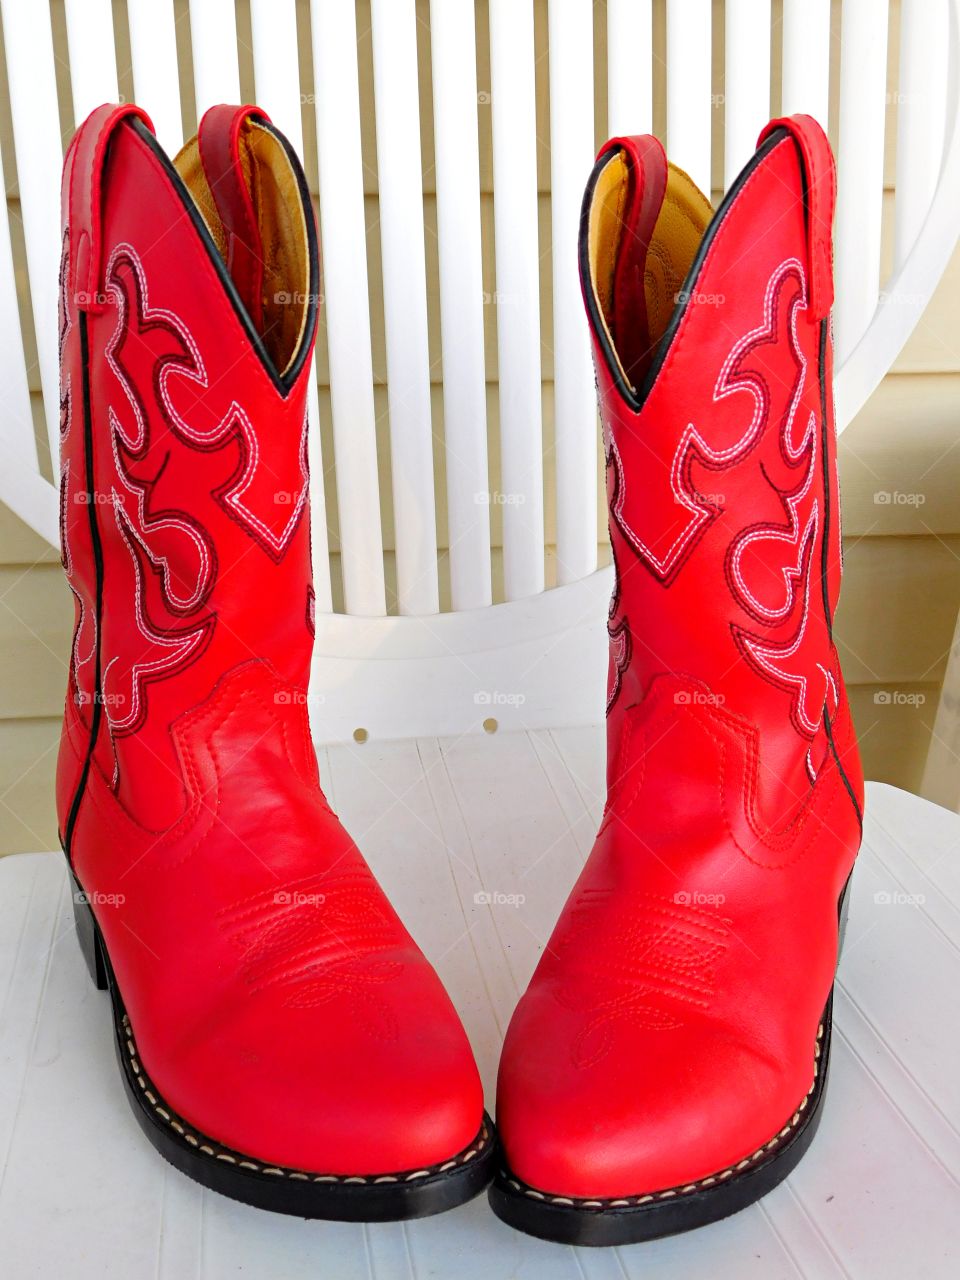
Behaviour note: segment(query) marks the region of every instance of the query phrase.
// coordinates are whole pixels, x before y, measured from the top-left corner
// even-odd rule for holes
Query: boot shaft
[[[767,127],[756,152],[714,215],[708,202],[652,138],[614,139],[602,150],[585,196],[581,240],[581,276],[592,335],[606,451],[610,533],[617,580],[609,618],[610,643],[608,776],[612,785],[621,771],[625,718],[663,676],[672,681],[678,725],[690,705],[706,721],[756,735],[765,793],[781,813],[803,802],[828,759],[838,764],[834,727],[843,721],[848,779],[855,795],[862,787],[831,627],[841,576],[840,523],[831,374],[833,160],[824,134],[808,117],[794,117]]]
[[[209,696],[220,678],[244,661],[262,660],[305,699],[312,643],[312,597],[307,507],[306,394],[316,321],[318,262],[312,209],[299,162],[265,116],[250,109],[215,108],[202,122],[200,133],[170,164],[138,109],[102,107],[80,129],[64,162],[61,285],[61,517],[64,567],[77,604],[58,784],[60,831],[67,838],[84,773],[95,767],[133,817],[145,826],[165,827],[179,815],[188,763],[180,759],[170,725]]]

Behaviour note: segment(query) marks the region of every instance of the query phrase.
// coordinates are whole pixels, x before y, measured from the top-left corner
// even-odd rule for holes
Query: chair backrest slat
[[[302,92],[299,71],[296,0],[251,0],[251,23],[256,100],[290,141],[297,154],[303,155]],[[319,400],[314,361],[308,396],[308,418],[311,428],[308,438],[311,516],[311,540],[316,610],[326,613],[332,611],[332,595],[322,447],[319,429]]]
[[[706,191],[730,181],[748,157],[768,113],[808,112],[832,129],[838,144],[836,406],[841,431],[892,364],[944,270],[956,239],[955,207],[960,196],[959,0],[900,0],[815,0],[606,0],[358,0],[249,0],[253,92],[319,179],[324,295],[317,364],[322,374],[309,393],[312,532],[317,610],[372,616],[475,610],[588,578],[597,564],[597,509],[602,467],[574,247],[583,185],[601,134],[651,132],[662,89],[667,151]],[[63,0],[69,75],[58,78],[50,4],[1,0],[16,178],[26,262],[10,223],[0,229],[0,272],[5,400],[0,496],[48,537],[56,528],[56,494],[48,479],[48,447],[32,433],[38,379],[53,471],[58,467],[59,387],[56,326],[61,128],[118,92],[118,57],[112,0]],[[215,101],[239,101],[244,9],[236,0],[126,0],[134,95],[153,118],[162,146],[175,154],[187,125]],[[897,115],[896,192],[884,192],[884,134],[891,104]],[[892,206],[893,271],[881,275],[882,210]],[[439,275],[439,368],[431,342],[433,271]],[[714,82],[712,22],[723,20],[724,69]],[[304,135],[304,89],[315,87],[316,139]],[[312,40],[314,86],[300,84],[303,40]],[[710,163],[718,109],[723,113],[723,169]],[[888,21],[901,49],[887,95]],[[421,139],[432,134],[435,168],[422,174]],[[387,385],[374,378],[383,327]],[[770,40],[782,41],[782,93],[775,97],[777,52]],[[420,118],[431,77],[432,119]],[[607,100],[595,113],[594,75]],[[395,552],[396,600],[386,574]],[[606,67],[595,67],[594,51],[606,48]],[[183,6],[190,37],[175,28]],[[487,422],[497,396],[500,426]],[[37,369],[27,368],[36,333]],[[502,550],[503,584],[493,573]],[[431,242],[435,190],[437,244]]]
[[[56,322],[59,286],[60,234],[59,190],[62,155],[56,79],[50,13],[47,4],[23,4],[13,0],[1,0],[2,16],[11,112],[26,255],[52,470],[55,481],[59,473],[59,355]]]
[[[431,0],[430,16],[442,360],[447,513],[451,605],[454,610],[478,608],[492,603],[489,504],[483,500],[489,490],[484,338],[475,19],[473,0]]]
[[[504,595],[508,601],[539,593],[544,587],[543,503],[543,463],[541,385],[538,204],[536,134],[534,18],[532,5],[510,0],[489,0],[493,153],[501,473],[499,495],[503,518]]]
[[[584,176],[590,169],[594,151],[593,28],[593,0],[569,0],[563,7],[553,3],[548,9],[550,101],[553,318],[556,484],[556,547],[558,583],[576,581],[594,570],[597,563],[597,434],[587,429],[596,419],[595,391],[588,333],[583,323],[576,250]]]
[[[295,0],[250,0],[250,9],[256,103],[271,117],[272,122],[286,137],[295,151],[302,156],[303,150],[302,105],[303,101],[299,72],[298,38]]]
[[[237,104],[241,103],[235,0],[191,0],[189,8],[193,63],[196,111],[198,120],[210,106],[222,103]]]
[[[430,365],[427,316],[415,0],[372,0],[372,23],[380,237],[381,245],[398,609],[402,614],[431,614],[439,611]]]
[[[666,0],[667,80],[667,145],[670,159],[688,174],[701,190],[709,196],[712,187],[711,172],[712,88],[712,0]]]
[[[838,184],[836,236],[844,251],[837,258],[837,283],[834,322],[838,365],[853,351],[870,324],[879,296],[880,275],[887,54],[887,9],[873,0],[845,0],[842,9],[839,115]]]
[[[312,0],[311,15],[320,194],[320,218],[324,252],[324,292],[344,603],[347,613],[375,616],[386,612],[371,345],[358,78],[356,15],[354,5],[335,0]]]
[[[896,198],[894,237],[894,270],[901,266],[914,243],[928,211],[940,174],[945,136],[949,38],[947,0],[901,0],[899,88],[897,98],[898,118],[896,161]]]
[[[814,116],[826,129],[829,117],[831,0],[783,0],[782,21],[782,76],[781,113],[787,115],[801,112]]]
[[[161,144],[172,157],[183,143],[180,89],[173,0],[127,0],[127,8],[134,89],[137,102],[150,116]]]
[[[652,0],[607,0],[607,63],[608,135],[613,136],[653,132],[653,64],[652,41]]]
[[[65,17],[71,76],[71,84],[75,119],[82,120],[101,103],[116,101],[119,96],[111,0],[65,0]]]
[[[724,184],[729,187],[754,151],[757,137],[770,115],[770,64],[771,14],[769,0],[726,0],[725,10],[724,137]]]

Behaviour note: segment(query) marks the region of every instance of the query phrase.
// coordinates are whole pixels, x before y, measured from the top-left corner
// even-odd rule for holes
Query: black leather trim
[[[839,772],[841,779],[853,805],[861,832],[863,828],[863,813],[855,793],[841,762],[834,738],[832,724],[825,705],[823,717],[825,730],[830,751]]]

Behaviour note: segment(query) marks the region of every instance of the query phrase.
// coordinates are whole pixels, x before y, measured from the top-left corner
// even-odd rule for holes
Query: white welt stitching
[[[409,1181],[448,1171],[458,1165],[465,1165],[485,1149],[491,1138],[486,1121],[483,1122],[479,1140],[463,1154],[441,1164],[418,1170],[406,1175],[386,1175],[371,1177],[333,1175],[309,1175],[299,1170],[263,1165],[248,1159],[243,1159],[225,1150],[218,1150],[207,1141],[186,1130],[181,1122],[162,1106],[142,1075],[135,1073],[138,1086],[156,1114],[162,1119],[191,1146],[215,1159],[249,1170],[277,1177],[286,1177],[292,1180],[310,1180],[311,1176],[313,1181],[348,1184],[360,1184]],[[139,1067],[133,1035],[128,1015],[123,1014],[123,1024],[127,1051],[132,1065]]]
[[[815,1050],[814,1077],[809,1089],[789,1122],[772,1139],[735,1165],[701,1180],[666,1190],[630,1198],[601,1199],[573,1199],[563,1196],[549,1196],[517,1181],[504,1170],[502,1175],[512,1189],[529,1197],[557,1205],[602,1209],[620,1207],[636,1206],[671,1198],[709,1187],[720,1181],[724,1181],[762,1157],[779,1144],[798,1124],[817,1083],[821,1054],[821,1043],[824,1033],[824,1023],[818,1029]]]

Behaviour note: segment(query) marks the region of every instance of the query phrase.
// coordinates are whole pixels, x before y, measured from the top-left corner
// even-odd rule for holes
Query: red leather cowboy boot
[[[61,326],[63,556],[77,611],[56,790],[62,839],[75,881],[77,928],[92,976],[112,995],[122,1076],[138,1121],[163,1156],[194,1179],[239,1200],[293,1215],[368,1220],[420,1216],[463,1202],[486,1183],[494,1144],[469,1043],[448,997],[323,796],[308,724],[307,689],[314,629],[307,508],[306,397],[316,323],[319,268],[313,215],[302,169],[286,142],[257,108],[214,107],[173,164],[162,154],[143,111],[104,105],[81,126],[64,162]]]
[[[830,629],[842,572],[831,377],[833,163],[827,140],[813,119],[799,116],[773,122],[716,213],[652,137],[613,139],[601,152],[584,197],[580,260],[605,432],[611,538],[618,577],[609,617],[608,801],[596,843],[508,1029],[500,1070],[497,1117],[507,1166],[490,1191],[499,1216],[536,1236],[586,1244],[624,1243],[677,1232],[723,1217],[754,1201],[788,1174],[810,1142],[821,1114],[830,1040],[832,987],[838,952],[838,912],[861,836],[862,781],[851,718]]]

